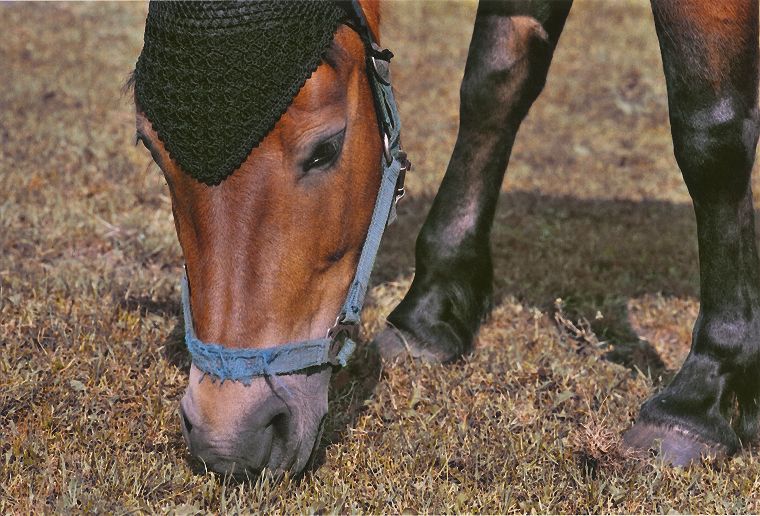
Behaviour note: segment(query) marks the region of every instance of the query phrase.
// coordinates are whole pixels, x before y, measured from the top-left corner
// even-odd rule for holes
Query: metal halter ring
[[[385,85],[390,87],[390,65],[389,61],[371,56],[370,58],[376,75],[379,81]],[[382,52],[383,49],[375,43],[372,43],[372,48],[378,52]]]
[[[345,333],[348,338],[355,339],[358,333],[358,325],[356,324],[343,321],[343,315],[339,315],[336,319],[334,326],[329,329],[326,335],[327,338],[334,339]]]
[[[383,130],[383,152],[386,162],[388,166],[392,163],[392,157],[390,149],[390,139],[387,132]]]
[[[406,193],[405,188],[405,180],[406,172],[410,171],[412,167],[411,162],[407,158],[407,154],[402,149],[398,154],[398,158],[401,164],[400,170],[396,185],[395,200],[397,202],[404,197]]]

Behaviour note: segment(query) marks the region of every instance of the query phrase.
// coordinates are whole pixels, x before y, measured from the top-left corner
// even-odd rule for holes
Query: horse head
[[[367,43],[355,28],[341,22],[321,56],[322,60],[272,127],[229,176],[209,180],[190,173],[168,146],[166,138],[140,101],[140,76],[136,77],[137,132],[163,173],[170,189],[175,226],[184,256],[192,317],[188,320],[198,340],[233,350],[274,349],[286,343],[324,339],[329,328],[333,327],[358,267],[381,180],[384,147],[367,66]],[[181,403],[182,431],[192,454],[216,472],[239,474],[267,469],[278,472],[303,470],[319,443],[322,423],[327,413],[330,363],[280,374],[264,374],[241,381],[225,381],[200,368],[194,356],[188,386]],[[361,2],[364,21],[375,38],[378,34],[379,10],[378,2]],[[203,133],[209,129],[190,124],[185,130]],[[251,77],[250,81],[267,81],[269,77]]]

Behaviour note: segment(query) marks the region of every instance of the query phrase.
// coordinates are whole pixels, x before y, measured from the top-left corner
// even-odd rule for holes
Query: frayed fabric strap
[[[347,338],[341,341],[335,341],[331,338],[316,339],[290,343],[284,345],[258,349],[227,348],[218,344],[204,342],[197,338],[194,330],[187,277],[182,275],[182,300],[185,330],[185,339],[194,364],[202,371],[222,380],[240,381],[248,385],[253,377],[279,375],[324,365],[345,366],[356,345],[352,340]]]

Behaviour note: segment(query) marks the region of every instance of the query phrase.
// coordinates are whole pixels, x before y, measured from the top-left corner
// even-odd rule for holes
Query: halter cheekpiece
[[[348,2],[250,2],[266,5],[281,15],[283,4],[296,9],[303,17],[305,13],[326,23],[331,41],[339,22],[345,22],[359,33],[365,47],[368,79],[373,95],[383,146],[381,181],[370,223],[354,277],[334,326],[328,329],[324,338],[287,343],[262,349],[251,348],[239,349],[201,341],[195,333],[190,302],[190,288],[185,274],[182,279],[182,299],[186,342],[195,366],[205,373],[221,380],[232,380],[249,384],[254,377],[288,374],[312,368],[345,366],[356,347],[354,340],[358,332],[360,317],[371,273],[385,227],[394,220],[396,203],[404,194],[404,178],[410,164],[400,146],[400,121],[390,82],[389,63],[393,53],[376,45],[360,5],[355,1]],[[238,167],[258,142],[245,141],[243,146],[249,146],[243,157],[238,150],[231,163],[215,163],[217,152],[212,152],[208,162],[201,161],[194,178],[216,185]],[[200,4],[219,6],[220,2],[178,2],[174,8],[158,7],[161,2],[151,2],[149,17],[174,16],[189,8],[191,16],[180,27],[208,24],[209,9]],[[293,83],[298,85],[295,91],[286,90],[287,95],[295,95],[319,63],[326,44],[316,35],[307,36],[309,51],[302,52],[309,72],[305,79],[298,74]],[[213,23],[219,25],[222,31],[245,23],[252,16],[243,3],[227,3],[227,14]],[[151,98],[152,84],[140,78],[141,61],[144,76],[149,76],[151,58],[141,55],[136,74],[136,92],[139,103],[141,95],[155,108],[157,99]],[[257,133],[254,139],[262,139],[275,123],[276,119],[263,124],[263,135]],[[173,49],[159,48],[152,44],[151,55],[170,53]],[[181,115],[167,110],[160,117],[170,121]],[[184,41],[180,30],[179,36],[163,37],[162,44],[171,46],[173,37]],[[291,96],[284,105],[276,108],[278,120],[292,100]],[[166,145],[174,160],[179,155]],[[171,109],[177,109],[177,103],[166,103]],[[157,126],[150,112],[146,111],[148,118]],[[166,95],[167,88],[163,88],[158,94]],[[146,27],[146,48],[148,44],[148,27]],[[313,64],[310,60],[315,54],[318,58]],[[159,126],[157,132],[164,142],[161,131]],[[172,133],[175,140],[180,131]],[[216,47],[216,53],[225,51]],[[188,166],[180,160],[181,167]],[[220,175],[213,170],[223,170]],[[180,124],[187,124],[178,118]]]

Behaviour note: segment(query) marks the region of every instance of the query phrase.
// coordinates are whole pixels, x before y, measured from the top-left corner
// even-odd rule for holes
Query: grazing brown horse
[[[195,331],[202,340],[232,348],[261,348],[282,342],[319,338],[334,322],[358,265],[381,175],[378,165],[384,150],[367,75],[366,44],[353,28],[341,24],[324,59],[268,135],[250,153],[236,172],[214,186],[193,179],[170,154],[138,102],[137,130],[165,174],[170,187],[177,233],[185,256]],[[667,461],[685,465],[705,454],[731,455],[757,433],[760,386],[760,280],[749,179],[758,135],[757,106],[758,0],[691,1],[654,0],[652,6],[663,56],[676,158],[694,202],[698,228],[702,307],[695,327],[691,353],[671,385],[642,406],[638,421],[625,437],[633,447],[660,446]],[[490,232],[500,186],[519,125],[541,90],[571,3],[560,0],[480,1],[462,85],[459,135],[447,172],[416,244],[416,273],[411,289],[388,319],[392,325],[374,340],[384,357],[407,354],[444,363],[469,352],[481,320],[490,308],[493,273],[489,248]],[[262,469],[302,471],[318,439],[320,423],[326,412],[329,368],[312,368],[291,374],[256,376],[247,382],[203,380],[204,373],[194,364],[182,406],[183,429],[191,451],[215,471],[230,472]],[[378,37],[378,2],[360,2],[371,33]],[[314,171],[303,165],[320,164]]]

